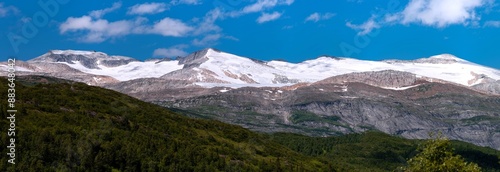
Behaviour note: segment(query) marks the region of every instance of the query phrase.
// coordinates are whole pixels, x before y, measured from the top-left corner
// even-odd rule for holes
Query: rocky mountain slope
[[[42,73],[49,75],[70,67],[76,71],[67,73],[68,76],[77,71],[91,76],[104,76],[114,78],[112,82],[105,80],[97,83],[105,84],[120,81],[129,81],[137,79],[159,78],[169,80],[184,80],[196,85],[204,87],[225,86],[239,87],[248,86],[277,86],[290,85],[303,82],[316,82],[334,76],[356,72],[362,72],[390,70],[409,72],[420,76],[439,79],[467,86],[473,86],[479,84],[490,84],[500,80],[500,71],[472,63],[449,54],[438,55],[427,58],[406,61],[402,60],[370,61],[347,58],[328,57],[324,56],[299,63],[292,63],[281,61],[273,61],[265,62],[235,55],[209,48],[195,52],[187,56],[173,60],[153,59],[141,62],[129,57],[117,56],[110,56],[101,52],[78,51],[72,50],[53,50],[39,57],[18,65],[18,71],[31,74]],[[5,68],[4,62],[0,68]]]
[[[371,130],[379,130],[390,134],[399,135],[409,138],[426,138],[430,131],[439,131],[451,138],[500,149],[500,97],[481,93],[459,85],[435,82],[430,82],[413,74],[394,71],[381,71],[349,74],[333,77],[316,83],[294,87],[285,87],[277,88],[267,87],[257,88],[253,87],[237,88],[219,88],[211,94],[169,101],[162,101],[157,103],[170,108],[177,108],[182,113],[193,116],[213,118],[223,121],[244,126],[254,130],[268,132],[295,132],[309,135],[324,136],[343,134]],[[378,79],[390,76],[392,82],[382,82]]]
[[[500,74],[498,70],[475,64],[452,55],[446,54],[408,61],[400,60],[368,61],[349,58],[323,57],[298,63],[275,61],[264,62],[227,53],[213,49],[205,49],[177,59],[153,59],[141,62],[128,57],[112,56],[99,52],[54,50],[27,62],[18,62],[16,68],[19,75],[39,75],[50,76],[77,81],[112,89],[148,101],[172,108],[186,115],[204,118],[209,118],[243,126],[257,131],[272,132],[293,132],[314,135],[325,136],[376,130],[409,138],[426,138],[428,132],[437,130],[443,132],[448,137],[484,146],[500,149]],[[0,63],[0,69],[6,69],[6,63]]]
[[[16,79],[16,93],[20,95],[16,102],[18,113],[16,117],[16,153],[15,166],[8,163],[9,156],[0,156],[0,171],[201,171],[205,170],[214,171],[391,171],[406,165],[406,161],[417,153],[417,146],[422,140],[410,140],[385,134],[380,132],[369,132],[332,137],[311,137],[287,133],[267,134],[253,132],[238,126],[226,124],[218,121],[194,119],[183,116],[159,106],[141,101],[129,96],[110,90],[50,77],[36,76],[21,76]],[[500,151],[460,142],[452,142],[455,153],[461,155],[467,162],[476,163],[486,172],[500,169],[499,159]],[[0,105],[0,115],[7,116],[6,106],[7,100],[3,99]],[[0,89],[4,90],[8,88],[7,79],[0,76]],[[9,142],[8,134],[1,134],[0,140],[3,144]],[[9,120],[0,120],[0,126],[9,126]],[[0,149],[0,153],[6,155],[9,149]],[[0,96],[6,97],[8,92],[0,92]]]

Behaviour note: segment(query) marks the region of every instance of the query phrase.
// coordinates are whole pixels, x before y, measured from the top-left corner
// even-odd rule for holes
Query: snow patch
[[[224,87],[232,88],[234,89],[246,87],[255,87],[259,88],[264,87],[279,87],[290,86],[294,84],[237,84],[219,83],[211,83],[197,82],[194,84],[205,88]]]
[[[230,91],[230,89],[228,89],[224,88],[224,89],[218,91],[224,93]]]
[[[340,96],[341,98],[352,99],[358,98],[360,97],[350,96]]]
[[[402,87],[380,87],[384,89],[397,90],[404,90],[420,86],[422,84],[419,84],[410,86]]]

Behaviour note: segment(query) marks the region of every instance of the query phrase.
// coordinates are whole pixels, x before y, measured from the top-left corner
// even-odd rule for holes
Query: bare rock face
[[[485,83],[481,83],[473,86],[473,88],[480,90],[485,91],[492,94],[500,95],[500,80],[496,80],[498,81],[493,81]]]
[[[184,64],[185,66],[185,68],[193,67],[194,66],[198,66],[204,62],[208,60],[208,59],[206,56],[209,50],[210,51],[219,51],[209,48],[198,51],[197,51],[185,57],[183,57],[179,58],[179,64]]]
[[[52,50],[47,53],[41,56],[31,60],[28,62],[38,62],[42,63],[59,62],[64,62],[70,64],[75,64],[75,61],[77,61],[85,67],[89,69],[99,69],[98,64],[101,64],[108,67],[114,67],[127,64],[136,60],[132,58],[128,57],[120,56],[109,56],[106,54],[101,52],[79,51],[68,50],[64,51],[60,50]]]
[[[490,95],[475,91],[467,87],[444,82],[430,82],[408,73],[402,73],[395,71],[382,71],[379,72],[355,73],[331,78],[312,84],[301,84],[297,87],[269,88],[271,87],[255,88],[249,87],[236,89],[228,88],[214,88],[200,96],[182,98],[155,102],[163,106],[176,109],[183,109],[182,113],[192,116],[215,119],[245,127],[256,131],[269,132],[292,132],[316,136],[327,136],[358,132],[369,130],[377,130],[392,134],[414,139],[420,139],[427,138],[430,131],[439,131],[451,139],[455,139],[493,148],[500,149],[500,107],[500,96]],[[384,89],[379,86],[395,88],[402,87],[410,85],[414,86],[403,89]]]
[[[410,86],[416,84],[418,80],[423,77],[418,77],[414,74],[406,72],[397,71],[391,70],[383,70],[385,71],[367,72],[353,73],[336,76],[317,82],[317,84],[334,83],[340,84],[346,82],[358,82],[380,87],[399,87]]]

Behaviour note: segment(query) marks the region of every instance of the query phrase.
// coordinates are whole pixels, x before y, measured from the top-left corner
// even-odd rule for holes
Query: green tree
[[[465,162],[463,158],[459,155],[455,155],[450,145],[451,143],[449,140],[438,135],[438,137],[434,137],[433,139],[426,141],[420,149],[420,153],[415,156],[408,161],[408,166],[402,168],[403,171],[416,172],[453,172],[457,171],[464,172],[477,172],[481,171],[480,167],[474,163]]]

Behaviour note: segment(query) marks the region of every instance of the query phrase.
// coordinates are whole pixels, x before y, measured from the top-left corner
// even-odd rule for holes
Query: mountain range
[[[17,75],[41,75],[71,80],[115,90],[143,100],[155,103],[192,117],[216,119],[228,123],[240,125],[251,130],[267,132],[292,132],[316,136],[329,136],[375,130],[408,138],[427,138],[429,131],[439,131],[450,138],[490,147],[500,150],[500,71],[464,60],[449,54],[443,54],[415,60],[397,60],[369,61],[343,57],[324,56],[298,63],[273,60],[267,62],[235,55],[214,49],[208,48],[193,53],[187,56],[174,59],[165,58],[140,61],[125,56],[111,56],[101,52],[66,50],[53,50],[26,62],[16,61]],[[0,64],[0,69],[7,70],[6,62]]]
[[[0,171],[161,171],[383,171],[393,171],[407,166],[407,160],[416,156],[421,150],[421,146],[435,140],[412,140],[390,135],[376,131],[349,134],[331,137],[311,137],[290,133],[274,133],[270,134],[251,131],[242,127],[213,120],[195,119],[184,116],[163,107],[142,101],[115,91],[72,81],[42,76],[17,76],[16,81],[16,110],[16,147],[15,166],[9,163],[10,156],[0,156]],[[500,167],[499,161],[500,151],[457,141],[451,141],[449,146],[454,149],[453,153],[463,158],[465,162],[477,164],[483,171],[498,171]],[[0,116],[9,116],[6,99],[3,99],[0,108]],[[0,77],[0,89],[7,90],[9,81],[4,77]],[[0,141],[4,143],[11,142],[7,134],[1,134]],[[9,126],[10,120],[0,120],[0,126]],[[0,149],[0,153],[6,155],[12,149]],[[0,96],[7,97],[8,92],[0,92]]]

